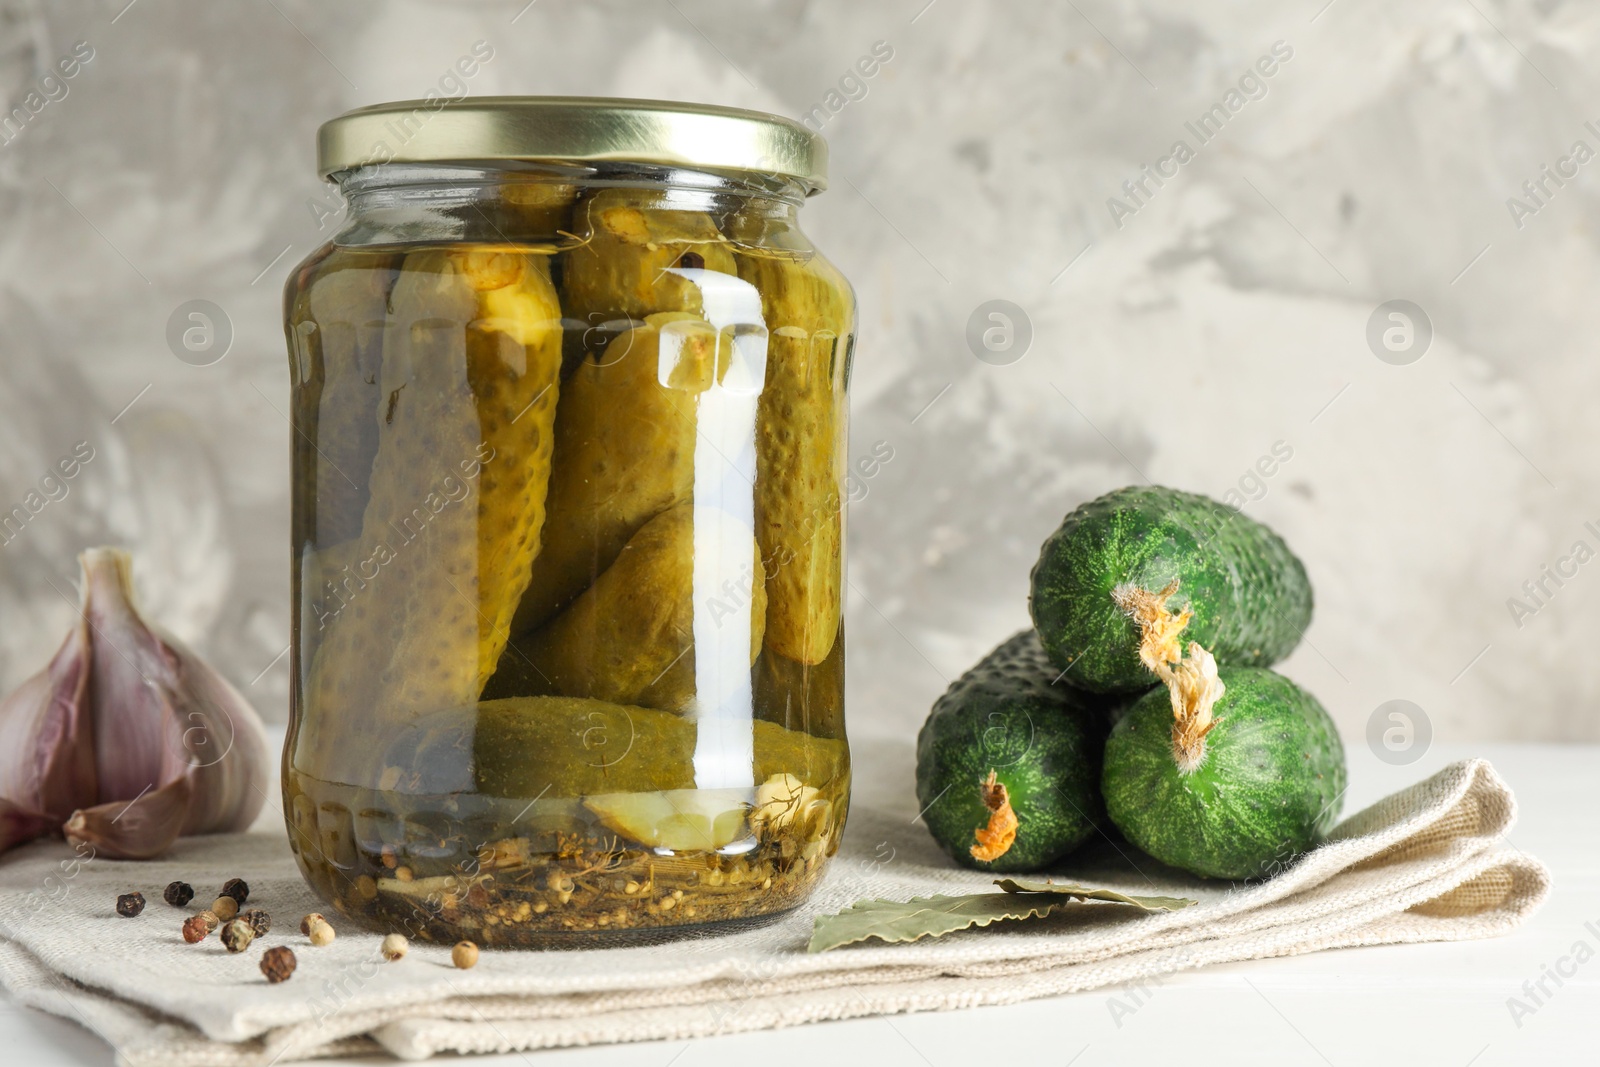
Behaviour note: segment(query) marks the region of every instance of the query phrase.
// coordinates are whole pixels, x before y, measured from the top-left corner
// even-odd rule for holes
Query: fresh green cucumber
[[[1159,487],[1129,487],[1114,491],[1073,510],[1045,543],[1032,574],[1030,610],[1046,652],[1072,685],[1097,692],[1129,691],[1150,685],[1152,675],[1140,659],[1141,630],[1112,594],[1121,587],[1157,593],[1177,582],[1166,608],[1193,612],[1183,636],[1201,643],[1224,665],[1269,666],[1294,649],[1312,616],[1312,592],[1303,565],[1271,529],[1207,497]]]
[[[1105,747],[1102,790],[1109,817],[1129,841],[1162,862],[1199,875],[1237,880],[1270,875],[1315,843],[1335,822],[1346,783],[1344,751],[1333,722],[1317,699],[1281,675],[1259,668],[1209,665],[1211,679],[1220,681],[1224,692],[1189,721],[1176,713],[1167,688],[1151,691],[1133,705],[1112,730]],[[1191,644],[1203,664],[1186,661],[1175,672],[1181,689],[1205,670],[1209,656]]]
[[[1100,759],[1107,727],[1106,701],[1054,681],[1060,670],[1051,666],[1032,629],[1012,636],[956,681],[935,704],[918,738],[917,792],[926,825],[938,844],[958,863],[984,870],[1007,872],[1040,870],[1075,848],[1093,833],[1104,812],[1099,793]],[[1016,818],[1015,837],[991,859],[978,858],[984,851],[977,831],[992,828],[992,810],[985,798],[999,795],[984,785],[993,776]]]

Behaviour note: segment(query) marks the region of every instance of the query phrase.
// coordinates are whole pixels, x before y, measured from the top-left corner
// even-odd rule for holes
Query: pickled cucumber
[[[360,564],[359,535],[368,495],[367,483],[377,446],[380,365],[388,296],[402,259],[398,254],[354,252],[331,247],[301,269],[287,286],[286,324],[294,382],[291,443],[296,469],[307,473],[296,480],[293,513],[296,573],[303,591],[296,600],[308,610],[303,622],[302,656],[312,657],[323,636],[322,622],[351,592],[349,568]]]
[[[296,393],[298,425],[316,427],[316,443],[297,435],[293,446],[310,452],[304,465],[309,475],[296,482],[306,527],[301,534],[322,547],[356,539],[368,497],[367,480],[377,448],[379,388],[378,380],[388,295],[399,264],[399,256],[363,254],[331,249],[325,257],[306,271],[308,278],[290,284],[295,297],[288,310],[287,334],[296,358],[295,372],[302,389]]]
[[[556,238],[559,231],[567,230],[570,225],[571,206],[576,198],[576,187],[570,184],[546,180],[510,181],[500,187],[500,205],[507,219],[506,234],[521,239]]]
[[[537,628],[577,596],[616,559],[631,536],[656,515],[691,498],[693,490],[697,399],[717,376],[717,334],[703,319],[686,313],[668,312],[647,316],[644,323],[616,337],[597,360],[585,360],[562,386],[543,547],[514,619],[513,632],[520,635]]]
[[[320,710],[302,750],[349,773],[366,761],[355,734],[420,713],[475,703],[509,636],[509,623],[540,545],[560,363],[559,310],[544,258],[482,247],[410,253],[391,297],[391,323],[383,354],[378,444],[361,538],[375,567],[363,588],[336,616],[313,669],[312,700]]]
[[[727,789],[686,789],[651,793],[606,794],[587,798],[584,805],[609,829],[628,839],[653,848],[664,848],[676,851],[710,851],[721,848],[746,835],[746,814],[750,806],[750,797],[742,791]]]
[[[665,711],[578,698],[534,697],[485,701],[477,707],[471,750],[477,792],[494,797],[561,799],[625,793],[653,793],[694,788],[693,760],[698,728],[693,721]],[[850,767],[845,742],[819,738],[758,720],[752,722],[754,779],[760,783],[782,773],[796,776],[809,787],[822,789],[841,784]]]
[[[757,789],[689,789],[599,795],[587,798],[583,805],[610,831],[651,848],[683,852],[712,851],[752,836],[778,843],[800,844],[804,850],[820,849],[821,839],[828,833],[835,806],[820,790],[787,773],[772,774]],[[828,794],[838,799],[837,789]]]
[[[703,312],[700,285],[673,272],[671,268],[701,268],[730,275],[735,273],[734,259],[711,216],[700,211],[665,208],[666,196],[660,192],[640,189],[612,188],[598,191],[574,206],[574,225],[581,244],[566,252],[562,262],[564,306],[569,316],[594,324],[625,318],[640,318],[662,311]]]
[[[718,539],[701,524],[734,522],[719,512],[681,503],[649,521],[629,540],[614,563],[562,613],[545,626],[512,646],[491,696],[500,694],[500,686],[536,693],[542,683],[558,694],[685,712],[695,709],[696,668],[693,652],[697,616],[705,616],[714,626],[748,626],[751,663],[760,651],[766,615],[765,591],[753,536],[743,533],[752,559],[747,586],[729,589],[695,590],[693,573],[698,543]],[[731,541],[741,540],[738,531],[719,531]]]
[[[854,299],[847,282],[822,257],[780,258],[741,252],[738,258],[738,274],[759,290],[768,331],[766,378],[757,413],[756,527],[768,588],[767,644],[783,655],[806,665],[825,661],[838,636],[842,574],[842,486],[846,428],[843,399],[854,320]]]

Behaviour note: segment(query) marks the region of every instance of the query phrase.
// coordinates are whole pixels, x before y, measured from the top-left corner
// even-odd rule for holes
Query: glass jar
[[[321,167],[349,204],[345,228],[296,268],[284,292],[292,387],[294,685],[282,789],[291,842],[305,877],[334,908],[366,926],[440,940],[577,945],[639,932],[746,922],[793,909],[812,889],[842,833],[851,776],[843,722],[843,484],[854,307],[850,286],[798,230],[797,208],[824,184],[825,146],[799,124],[746,111],[638,101],[502,98],[437,106],[416,101],[358,110],[322,127]]]

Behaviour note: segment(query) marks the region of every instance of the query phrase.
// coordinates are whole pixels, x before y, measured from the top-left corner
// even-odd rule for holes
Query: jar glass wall
[[[292,844],[307,879],[338,910],[369,925],[436,939],[505,943],[584,943],[604,934],[755,919],[798,905],[839,843],[849,795],[849,758],[844,736],[841,602],[846,395],[854,325],[852,291],[796,226],[803,190],[791,180],[629,163],[500,164],[385,163],[343,175],[348,226],[295,270],[285,290],[293,421],[293,715],[284,758],[284,800]]]

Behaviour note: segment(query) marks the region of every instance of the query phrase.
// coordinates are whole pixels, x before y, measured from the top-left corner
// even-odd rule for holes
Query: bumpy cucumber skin
[[[1040,870],[1074,849],[1093,833],[1105,816],[1099,793],[1100,764],[1107,719],[1099,699],[1061,684],[1051,685],[1055,675],[1032,629],[1012,636],[956,681],[935,704],[918,737],[917,792],[925,823],[938,844],[959,864],[981,870],[1009,872]],[[1011,849],[993,862],[980,862],[970,855],[975,829],[987,825],[989,814],[981,799],[980,785],[991,769],[1006,787],[1020,826]]]
[[[1113,603],[1112,590],[1126,582],[1155,592],[1178,578],[1179,591],[1167,604],[1174,612],[1188,606],[1194,614],[1181,639],[1201,643],[1221,664],[1266,667],[1284,658],[1295,646],[1312,619],[1312,591],[1304,567],[1279,536],[1265,526],[1205,496],[1154,486],[1117,489],[1072,511],[1044,545],[1032,573],[1030,611],[1046,651],[1071,684],[1096,692],[1130,691],[1149,685],[1153,676],[1138,660],[1139,628]]]
[[[1135,703],[1113,729],[1105,747],[1102,790],[1109,817],[1129,841],[1162,862],[1202,876],[1238,880],[1271,875],[1314,844],[1335,824],[1346,783],[1345,751],[1332,721],[1317,699],[1281,675],[1261,668],[1221,667],[1219,673],[1227,691],[1214,707],[1215,724],[1207,737],[1205,759],[1193,773],[1182,774],[1175,763],[1171,745],[1172,709],[1166,689],[1152,691]]]

